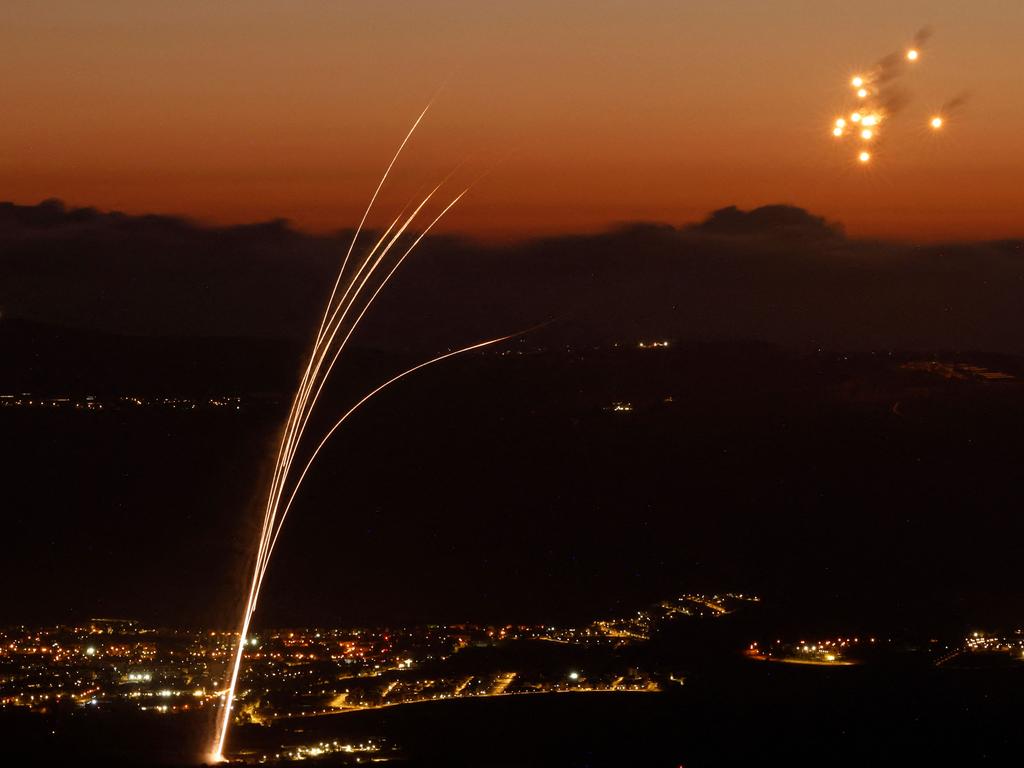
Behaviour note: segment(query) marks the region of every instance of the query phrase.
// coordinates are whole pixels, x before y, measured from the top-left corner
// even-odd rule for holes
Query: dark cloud
[[[905,74],[908,68],[908,63],[905,50],[898,50],[885,55],[874,65],[872,81],[877,84],[887,83]],[[918,30],[912,38],[911,48],[921,51],[934,34],[932,27],[927,26]]]
[[[892,118],[902,111],[912,100],[910,92],[898,83],[913,66],[920,66],[907,61],[907,50],[897,50],[887,54],[877,61],[869,72],[868,79],[870,86],[874,91],[873,99],[884,111],[888,118]],[[912,38],[911,47],[921,52],[934,34],[931,27],[926,26],[918,30]]]
[[[943,104],[941,108],[941,114],[947,116],[953,115],[964,108],[969,102],[971,94],[965,91],[957,95]]]
[[[926,25],[916,32],[913,38],[913,43],[914,47],[920,49],[934,36],[934,29],[930,26]]]
[[[824,218],[812,215],[800,208],[788,205],[768,205],[745,212],[733,206],[715,211],[705,220],[686,229],[692,232],[737,236],[765,236],[786,239],[798,238],[819,239],[841,238],[843,234],[841,225],[826,222]]]
[[[555,320],[532,338],[541,343],[601,343],[655,336],[689,340],[757,339],[799,348],[868,349],[975,349],[1024,353],[1024,306],[1019,299],[1024,283],[1024,256],[1020,241],[919,246],[845,238],[840,227],[794,206],[774,205],[747,211],[727,207],[690,226],[636,223],[603,233],[543,238],[509,245],[485,245],[453,237],[427,238],[382,294],[356,338],[359,344],[422,350],[442,349],[461,342]],[[66,325],[141,335],[284,337],[305,340],[316,322],[347,243],[347,235],[309,236],[279,221],[243,227],[208,228],[174,218],[103,213],[46,202],[38,206],[0,205],[0,308],[5,314]]]

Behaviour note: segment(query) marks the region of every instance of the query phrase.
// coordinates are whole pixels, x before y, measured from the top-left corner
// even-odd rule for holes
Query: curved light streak
[[[384,172],[356,229],[338,272],[303,373],[290,407],[277,452],[263,516],[263,522],[236,648],[212,747],[207,759],[223,761],[223,754],[248,633],[271,556],[300,485],[326,442],[355,411],[378,393],[414,372],[454,356],[504,341],[514,336],[505,336],[481,342],[438,356],[396,375],[364,396],[343,415],[325,435],[311,454],[297,480],[290,482],[292,467],[307,427],[327,380],[347,343],[374,301],[401,265],[431,229],[469,190],[461,192],[419,233],[382,278],[375,282],[368,299],[362,302],[361,297],[380,266],[448,177],[421,200],[411,214],[400,213],[358,264],[339,294],[355,245],[379,193],[403,150],[429,109],[429,103],[413,123]],[[345,325],[352,312],[357,312],[355,319]],[[281,503],[287,491],[288,496],[283,508]]]
[[[473,344],[441,355],[410,368],[386,381],[362,397],[359,401],[343,414],[325,435],[315,449],[301,472],[283,509],[281,516],[281,524],[278,528],[271,542],[268,555],[272,552],[286,517],[296,497],[302,483],[321,450],[334,434],[350,416],[369,400],[382,391],[413,373],[452,357],[505,341],[514,338],[521,334],[511,334]]]

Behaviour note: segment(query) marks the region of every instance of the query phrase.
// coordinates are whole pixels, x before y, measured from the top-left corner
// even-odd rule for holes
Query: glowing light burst
[[[380,292],[417,245],[466,193],[465,189],[448,202],[396,258],[391,252],[424,208],[440,190],[440,184],[425,196],[409,215],[399,214],[362,259],[352,259],[355,246],[378,195],[403,150],[429,109],[429,104],[417,118],[396,151],[380,180],[357,227],[338,272],[308,359],[285,422],[264,509],[261,532],[248,593],[241,619],[238,638],[212,745],[206,760],[224,762],[223,754],[249,629],[272,553],[300,486],[324,445],[351,415],[374,396],[412,373],[452,357],[507,340],[511,335],[490,339],[437,356],[398,374],[369,392],[347,411],[323,437],[309,456],[297,478],[291,473],[297,453],[327,379],[352,335]],[[380,270],[390,255],[390,269]]]
[[[848,82],[853,93],[846,98],[853,101],[854,110],[848,113],[848,121],[854,125],[853,131],[847,131],[847,118],[843,117],[836,119],[831,132],[835,139],[845,141],[848,136],[855,142],[870,142],[874,144],[883,141],[883,118],[887,126],[903,109],[907,100],[906,91],[896,82],[910,71],[909,64],[918,62],[922,57],[922,49],[932,37],[932,31],[927,27],[919,30],[912,38],[912,44],[901,51],[897,50],[883,57],[872,67],[852,76]],[[938,131],[945,126],[946,118],[962,109],[970,95],[966,93],[962,93],[944,104],[927,122],[932,131]],[[873,156],[860,145],[855,151],[855,157],[862,164],[867,164]]]

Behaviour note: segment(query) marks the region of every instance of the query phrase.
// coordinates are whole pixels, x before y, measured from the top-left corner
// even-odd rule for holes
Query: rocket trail
[[[321,326],[317,336],[317,343],[320,342],[330,307],[334,300],[338,285],[353,251],[358,237],[375,202],[392,169],[409,140],[432,105],[428,103],[410,128],[408,132],[396,151],[380,180],[367,206],[354,234],[341,266],[325,310],[324,318],[321,322]]]
[[[514,336],[504,336],[477,343],[436,357],[398,374],[365,395],[342,416],[326,434],[309,456],[298,479],[293,480],[291,471],[307,427],[328,378],[352,335],[384,287],[409,255],[438,222],[469,190],[460,191],[415,237],[396,259],[391,252],[448,178],[435,187],[417,204],[411,214],[400,213],[364,256],[350,267],[357,239],[382,188],[403,150],[430,108],[429,103],[413,123],[381,177],[359,222],[337,274],[304,369],[283,428],[263,513],[262,525],[247,597],[241,619],[238,639],[212,746],[207,758],[217,762],[222,760],[248,634],[270,558],[300,485],[326,442],[355,411],[378,393],[414,372],[452,357],[507,340]],[[378,269],[390,258],[393,262],[387,270]]]
[[[409,375],[429,366],[433,365],[449,358],[514,338],[521,334],[511,334],[481,342],[441,355],[410,368],[386,381],[365,395],[338,420],[324,436],[310,457],[295,483],[282,512],[281,519],[282,525],[288,513],[302,483],[320,451],[333,435],[351,415],[369,400],[382,391]],[[271,543],[268,552],[272,552],[281,529],[280,525]]]
[[[467,192],[463,191],[442,210],[433,221],[429,223],[404,253],[381,282],[352,325],[336,350],[333,358],[310,405],[310,412],[319,396],[323,386],[333,367],[352,334],[376,297],[400,266],[405,259],[422,239],[432,228]],[[471,346],[454,353],[447,354],[413,368],[385,384],[357,403],[357,407],[382,388],[412,372],[433,363],[459,353],[464,352],[504,340],[512,336],[508,336]],[[291,504],[290,499],[282,512],[272,540],[266,553],[263,568],[265,572],[273,548]],[[298,486],[305,474],[305,469],[293,488],[292,499]],[[328,434],[328,438],[341,423],[340,421]],[[262,583],[262,574],[257,589],[257,593]],[[320,446],[314,451],[314,455],[319,452]],[[343,417],[342,422],[351,412],[351,411]],[[305,417],[308,421],[309,411]]]

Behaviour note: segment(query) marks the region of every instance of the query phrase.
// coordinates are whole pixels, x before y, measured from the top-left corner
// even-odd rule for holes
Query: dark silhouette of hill
[[[429,351],[555,319],[538,337],[551,342],[598,343],[660,335],[685,340],[758,339],[803,349],[945,348],[1024,352],[1024,304],[1018,300],[1024,279],[1024,242],[1012,241],[916,245],[859,240],[844,236],[840,227],[794,206],[776,205],[745,211],[725,207],[692,226],[634,223],[602,233],[543,238],[505,245],[488,245],[452,237],[428,237],[384,292],[358,337],[367,346]],[[50,200],[37,206],[0,205],[0,309],[7,315],[132,335],[309,338],[348,242],[348,233],[317,237],[297,232],[281,221],[235,227],[208,227],[170,217],[136,216],[71,208]]]

